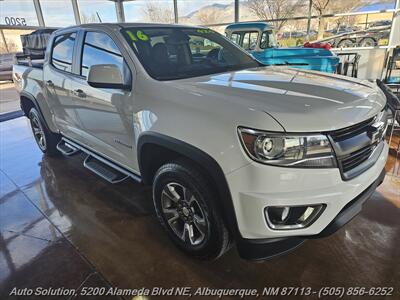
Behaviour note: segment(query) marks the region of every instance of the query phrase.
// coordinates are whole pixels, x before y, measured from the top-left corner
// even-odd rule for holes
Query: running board
[[[58,151],[60,151],[63,155],[67,156],[71,156],[79,152],[80,150],[77,148],[73,146],[63,139],[61,139],[61,140],[57,145],[56,147]]]
[[[102,178],[113,184],[119,183],[131,177],[127,175],[120,172],[108,164],[105,163],[88,154],[84,161],[84,166],[88,169]]]
[[[67,138],[63,137],[62,140],[70,146],[83,152],[88,155],[84,162],[84,166],[106,180],[112,183],[117,183],[122,181],[128,178],[131,178],[138,182],[142,182],[140,175],[138,175],[103,157],[83,146]],[[113,172],[112,176],[109,172]]]

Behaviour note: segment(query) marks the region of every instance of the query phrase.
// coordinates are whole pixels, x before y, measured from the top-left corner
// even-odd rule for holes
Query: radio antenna
[[[100,23],[102,23],[102,21],[100,17],[98,12],[96,10],[96,14],[98,18]]]

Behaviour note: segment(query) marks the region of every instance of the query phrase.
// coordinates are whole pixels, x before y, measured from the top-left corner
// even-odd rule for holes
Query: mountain
[[[197,10],[193,11],[185,16],[186,18],[190,18],[199,13],[199,11],[204,10],[208,10],[212,9],[223,10],[227,8],[231,4],[223,4],[215,3],[213,4],[204,6]]]
[[[193,11],[186,15],[179,18],[179,23],[190,24],[203,24],[230,23],[234,21],[234,2],[232,1],[231,3],[227,4],[214,3],[209,5],[204,6],[198,9]],[[249,11],[248,6],[246,2],[240,2],[240,15],[241,21],[250,20],[256,20],[257,18]]]

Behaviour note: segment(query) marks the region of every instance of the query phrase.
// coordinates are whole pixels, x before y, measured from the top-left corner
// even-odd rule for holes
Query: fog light
[[[325,207],[325,205],[321,205],[299,206],[293,206],[267,207],[265,210],[265,215],[268,226],[273,229],[280,230],[301,229],[310,226],[321,214]]]
[[[275,224],[283,224],[286,220],[289,215],[290,209],[289,207],[270,207],[268,211],[271,222]]]

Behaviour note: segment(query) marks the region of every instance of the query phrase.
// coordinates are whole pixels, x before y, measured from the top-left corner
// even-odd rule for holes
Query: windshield
[[[122,33],[130,45],[149,74],[149,75],[158,80],[168,80],[185,78],[243,69],[260,66],[260,64],[221,35],[209,29],[168,27],[133,27],[124,29],[123,28]]]

